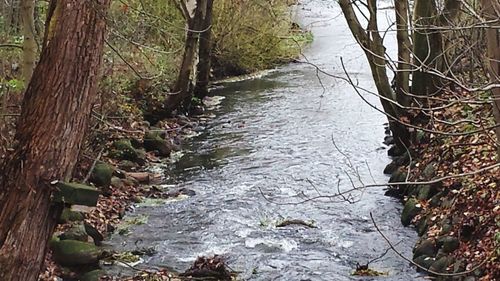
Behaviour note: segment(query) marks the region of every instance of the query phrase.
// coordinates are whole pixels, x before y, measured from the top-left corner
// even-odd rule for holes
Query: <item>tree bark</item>
[[[414,6],[414,28],[415,28],[413,36],[414,47],[413,51],[414,59],[413,63],[418,69],[413,72],[411,92],[415,95],[418,95],[422,97],[422,101],[425,105],[425,97],[435,92],[436,88],[433,80],[433,76],[427,73],[427,69],[441,69],[439,54],[442,51],[440,34],[432,29],[438,22],[435,0],[416,0]]]
[[[490,79],[493,84],[500,84],[500,30],[493,28],[486,28],[486,34],[488,51],[487,52],[488,68],[490,75]],[[481,0],[484,18],[488,21],[494,21],[498,22],[500,19],[500,3],[495,1],[485,0]],[[497,87],[492,90],[493,103],[492,104],[496,126],[500,126],[500,87]],[[495,131],[497,139],[497,151],[499,162],[500,160],[500,127],[496,127]]]
[[[187,24],[187,31],[183,56],[181,65],[177,79],[172,93],[167,96],[165,103],[165,110],[167,115],[171,114],[172,111],[180,107],[183,102],[190,97],[191,93],[190,87],[191,85],[191,76],[193,68],[195,64],[195,59],[200,28],[201,23],[203,18],[202,13],[202,7],[204,0],[196,0],[196,6],[194,11],[194,15],[190,17],[188,13],[186,18]]]
[[[198,64],[197,69],[195,92],[195,96],[201,99],[208,94],[208,86],[210,77],[211,63],[212,37],[212,22],[213,0],[205,0],[206,4],[206,9],[201,27],[203,31],[200,35],[199,42],[198,52],[199,56],[199,60]]]
[[[399,103],[404,106],[410,106],[411,99],[409,95],[410,91],[409,87],[410,83],[411,61],[411,53],[412,47],[409,32],[409,6],[408,1],[405,0],[395,1],[396,22],[397,30],[398,54],[398,71],[395,78],[396,94],[396,98]]]
[[[368,25],[367,31],[363,29],[355,13],[350,0],[339,0],[340,6],[347,21],[348,25],[356,40],[362,46],[368,60],[374,81],[378,92],[381,97],[380,100],[385,113],[388,115],[389,126],[394,137],[396,144],[401,152],[410,145],[410,135],[407,128],[397,121],[402,115],[402,110],[389,101],[396,101],[396,97],[391,87],[386,70],[385,51],[382,38],[379,33],[377,21],[377,13],[376,0],[367,0],[369,12]]]
[[[40,59],[25,94],[16,133],[14,150],[2,165],[0,176],[0,242],[0,281],[36,281],[43,263],[48,241],[53,231],[60,207],[50,201],[54,189],[52,181],[69,179],[76,162],[95,97],[100,65],[102,60],[104,37],[106,27],[105,19],[110,0],[81,1],[77,0],[52,0],[50,4],[44,45]]]
[[[35,29],[34,17],[35,5],[35,0],[21,0],[21,11],[20,16],[22,23],[22,29],[24,38],[23,45],[23,61],[21,70],[25,85],[29,83],[36,63],[37,47],[35,39],[36,34]]]

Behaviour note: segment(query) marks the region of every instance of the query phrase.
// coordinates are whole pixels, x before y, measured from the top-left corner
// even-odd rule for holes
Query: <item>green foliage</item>
[[[245,0],[239,1],[222,0],[215,1],[214,18],[214,51],[215,61],[214,66],[221,69],[215,69],[216,75],[222,76],[229,75],[238,75],[269,68],[298,56],[305,42],[311,40],[311,34],[298,30],[291,20],[291,12],[287,2],[283,0],[276,1],[272,4],[264,0]]]

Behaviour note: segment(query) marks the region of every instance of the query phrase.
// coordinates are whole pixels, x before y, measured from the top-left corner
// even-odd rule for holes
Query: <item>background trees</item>
[[[490,83],[486,78],[488,74],[483,65],[493,65],[490,70],[495,69],[496,44],[493,35],[497,30],[494,25],[498,20],[498,11],[490,1],[483,2],[483,10],[473,1],[415,1],[412,7],[408,1],[396,1],[395,7],[396,29],[398,44],[398,61],[392,60],[384,51],[382,32],[388,32],[379,30],[377,24],[377,2],[372,0],[364,1],[364,8],[351,0],[338,0],[353,34],[363,48],[371,66],[373,75],[384,110],[388,116],[391,128],[401,153],[414,139],[408,131],[422,130],[442,134],[431,124],[439,123],[449,125],[452,135],[466,134],[471,131],[488,131],[495,128],[495,124],[500,124],[500,120],[497,115],[498,96],[489,94],[491,89],[495,94],[498,89],[498,75],[490,71]],[[457,91],[456,100],[449,103],[471,103],[484,102],[485,97],[493,106],[494,118],[483,116],[455,122],[448,120],[440,120],[433,117],[435,109],[428,104],[430,100],[438,98],[441,93],[448,90]],[[485,56],[479,50],[483,47],[482,42],[488,37],[489,55]],[[392,86],[386,73],[386,67],[394,72],[394,82]],[[474,94],[474,100],[460,95],[461,91]],[[359,14],[363,14],[368,26],[364,29]],[[470,124],[465,133],[461,124]],[[413,14],[408,10],[413,7]],[[493,12],[481,13],[485,10]],[[409,128],[404,130],[400,126]]]

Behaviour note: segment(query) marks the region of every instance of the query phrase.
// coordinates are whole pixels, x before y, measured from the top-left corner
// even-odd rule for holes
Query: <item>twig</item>
[[[102,148],[93,162],[86,176],[83,181],[83,183],[87,183],[97,163],[102,155],[103,151],[104,153],[104,148]]]

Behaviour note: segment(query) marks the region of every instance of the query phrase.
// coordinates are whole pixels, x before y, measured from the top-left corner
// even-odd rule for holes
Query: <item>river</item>
[[[350,203],[340,197],[310,201],[299,204],[288,204],[319,195],[327,195],[352,188],[351,179],[356,183],[384,183],[389,179],[381,173],[388,160],[387,149],[382,143],[386,118],[365,104],[347,83],[316,72],[315,67],[302,63],[293,63],[278,68],[259,78],[225,84],[214,89],[210,95],[226,97],[212,112],[217,116],[210,121],[201,135],[189,141],[185,146],[185,155],[165,173],[169,184],[194,190],[196,195],[187,199],[154,206],[138,207],[132,215],[148,215],[148,223],[133,227],[130,236],[115,235],[110,243],[132,248],[138,240],[140,245],[155,247],[157,254],[146,258],[145,263],[150,266],[166,266],[182,272],[190,266],[197,256],[219,254],[224,256],[232,269],[241,272],[238,277],[243,280],[371,280],[375,277],[351,277],[357,263],[363,264],[383,254],[389,247],[374,227],[368,214],[372,212],[380,228],[404,255],[411,257],[411,248],[416,239],[414,230],[402,227],[399,218],[401,206],[398,200],[384,196],[384,188],[370,188],[353,194],[356,202]],[[335,1],[304,1],[296,9],[303,26],[312,31],[315,38],[300,60],[309,62],[332,74],[344,75],[339,61],[342,57],[351,75],[364,87],[374,88],[367,62],[361,50],[356,44]],[[390,251],[369,266],[389,274],[383,280],[417,280],[421,278],[409,264]],[[315,222],[316,229],[300,226],[275,227],[276,223],[285,219],[298,219]],[[393,10],[382,10],[380,20],[382,26],[386,26]],[[395,40],[390,33],[386,40],[390,52],[394,52]],[[376,97],[366,96],[373,104],[380,105]]]

